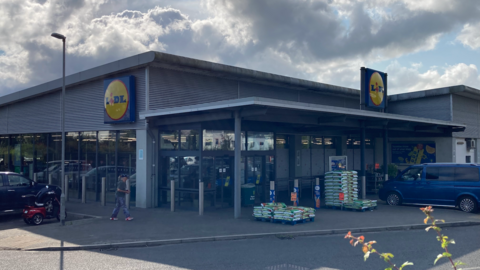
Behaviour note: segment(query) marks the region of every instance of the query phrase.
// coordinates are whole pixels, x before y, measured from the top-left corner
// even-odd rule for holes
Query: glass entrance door
[[[264,195],[265,189],[264,190],[265,174],[265,160],[263,156],[247,156],[247,166],[246,170],[247,178],[247,183],[252,183],[256,185],[255,194],[255,204],[263,202]]]
[[[227,207],[233,206],[234,194],[233,190],[234,186],[234,170],[233,163],[234,157],[228,156],[217,156],[215,157],[203,157],[202,161],[203,170],[202,174],[204,174],[202,178],[205,183],[207,189],[215,189],[215,192],[213,196],[213,201],[209,203],[214,206],[218,208]],[[208,205],[207,201],[204,205]],[[207,200],[207,197],[204,198]]]

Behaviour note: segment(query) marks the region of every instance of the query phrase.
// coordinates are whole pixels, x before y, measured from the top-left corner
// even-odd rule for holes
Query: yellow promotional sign
[[[104,104],[105,110],[108,116],[113,120],[117,120],[121,119],[127,112],[128,107],[129,103],[129,94],[126,85],[120,80],[113,80],[108,86],[105,92],[104,100]]]

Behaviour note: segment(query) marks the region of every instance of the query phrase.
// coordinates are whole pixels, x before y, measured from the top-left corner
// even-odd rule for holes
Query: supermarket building
[[[131,174],[132,195],[131,204],[142,208],[170,206],[172,182],[175,187],[176,207],[198,209],[199,188],[203,185],[204,209],[234,206],[239,212],[240,185],[254,184],[256,202],[269,200],[270,181],[275,181],[277,200],[287,200],[295,179],[299,179],[300,197],[311,198],[313,182],[329,170],[330,156],[346,156],[348,170],[357,170],[366,178],[364,192],[375,192],[378,187],[375,182],[384,176],[383,164],[397,163],[401,168],[417,162],[479,162],[475,143],[480,137],[480,91],[466,86],[458,86],[389,96],[386,112],[359,108],[360,90],[346,88],[156,52],[146,52],[66,77],[65,116],[68,195],[71,200],[82,198],[81,178],[86,177],[87,201],[100,201],[101,178],[106,177],[107,202],[113,203],[118,174]],[[0,100],[0,169],[19,172],[39,182],[60,184],[59,161],[61,157],[61,95],[62,79],[47,83],[4,96]]]

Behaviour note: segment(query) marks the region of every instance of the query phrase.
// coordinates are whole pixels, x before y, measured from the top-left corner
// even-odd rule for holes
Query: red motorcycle
[[[57,187],[51,187],[47,186],[34,195],[32,194],[21,196],[28,199],[28,203],[23,210],[22,216],[25,222],[30,225],[40,225],[46,219],[57,218],[58,221],[60,221],[60,203],[59,198],[62,191]],[[66,209],[65,211],[65,219],[67,216]]]

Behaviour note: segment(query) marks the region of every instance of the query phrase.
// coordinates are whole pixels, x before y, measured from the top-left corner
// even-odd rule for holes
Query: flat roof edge
[[[452,86],[440,88],[418,91],[404,93],[400,94],[392,95],[388,97],[389,101],[393,102],[398,101],[408,100],[429,97],[438,96],[452,94],[457,94],[461,95],[465,93],[473,95],[480,99],[480,90],[475,88],[464,85],[455,85],[457,86]]]
[[[66,87],[85,81],[86,81],[107,75],[147,64],[154,61],[155,57],[155,52],[150,51],[122,59],[73,74],[69,75],[65,77],[65,83]],[[61,89],[63,84],[62,78],[54,80],[16,92],[2,96],[0,100],[0,106],[18,102],[22,100],[31,98]]]

